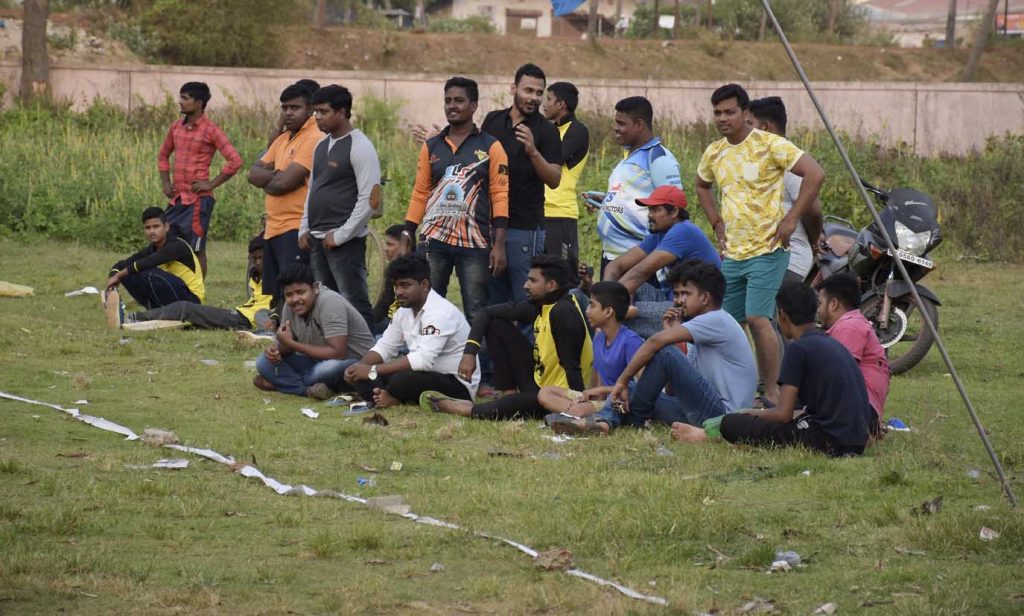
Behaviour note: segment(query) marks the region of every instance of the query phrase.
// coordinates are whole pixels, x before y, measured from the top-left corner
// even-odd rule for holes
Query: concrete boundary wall
[[[920,155],[963,154],[982,147],[988,137],[1006,134],[1024,135],[1024,84],[978,84],[887,82],[821,82],[814,85],[836,128],[856,136],[874,136],[885,145],[908,143]],[[443,75],[280,69],[254,69],[202,67],[65,65],[51,66],[51,85],[55,96],[81,109],[100,97],[129,110],[140,103],[154,104],[176,95],[181,83],[192,80],[208,82],[214,94],[211,110],[227,103],[249,107],[275,107],[281,89],[300,78],[314,78],[323,85],[336,82],[348,87],[356,98],[371,95],[401,105],[401,118],[408,123],[444,122],[441,107]],[[710,121],[710,95],[719,82],[570,79],[580,88],[580,109],[610,115],[615,102],[627,96],[644,95],[653,102],[656,120],[668,118],[685,124]],[[791,126],[823,128],[800,82],[745,81],[745,85],[752,97],[779,95],[787,102]],[[480,121],[487,110],[510,104],[511,76],[473,76],[481,86]],[[0,63],[0,80],[6,84],[5,104],[17,89],[20,72],[19,64]],[[566,77],[551,76],[552,82]]]

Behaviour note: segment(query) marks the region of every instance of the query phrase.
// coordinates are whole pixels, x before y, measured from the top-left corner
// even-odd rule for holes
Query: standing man
[[[577,222],[579,215],[577,187],[589,154],[589,128],[574,116],[580,93],[572,83],[557,82],[548,87],[543,106],[543,115],[557,127],[562,146],[561,180],[557,188],[545,187],[545,253],[561,257],[568,263],[572,280],[577,277],[579,246]]]
[[[207,271],[206,246],[208,228],[215,202],[213,190],[229,180],[242,167],[242,159],[220,127],[205,116],[205,109],[211,97],[210,88],[203,82],[187,82],[180,88],[179,109],[184,118],[172,124],[159,151],[158,165],[164,193],[169,200],[166,216],[168,224],[175,227],[197,255],[204,277]],[[209,181],[210,167],[215,150],[227,160],[219,175],[213,180]],[[174,154],[173,182],[171,172],[170,155]]]
[[[823,227],[822,207],[819,199],[815,198],[809,205],[808,209],[799,220],[790,240],[790,256],[788,268],[783,279],[788,282],[804,282],[814,265],[814,257]],[[788,120],[785,105],[780,97],[767,97],[750,101],[750,112],[754,127],[785,138]],[[786,215],[791,210],[800,190],[802,179],[791,172],[786,172],[783,181],[783,210]]]
[[[464,313],[471,317],[487,304],[488,290],[492,278],[502,274],[506,265],[506,232],[508,224],[508,162],[503,148],[496,138],[480,131],[473,121],[479,98],[477,82],[463,77],[453,77],[444,84],[444,107],[449,126],[425,142],[420,151],[415,182],[402,236],[404,252],[409,252],[418,226],[426,240],[426,253],[431,270],[431,287],[442,299],[446,297],[450,277],[454,267],[460,284]]]
[[[507,268],[504,274],[495,278],[491,285],[490,303],[505,303],[525,299],[524,287],[532,257],[544,252],[544,187],[558,188],[561,176],[562,156],[558,130],[539,113],[545,90],[546,78],[544,72],[535,64],[525,64],[518,69],[511,89],[513,104],[510,108],[489,112],[481,126],[481,130],[496,138],[505,150],[509,161],[509,219],[506,237]]]
[[[275,297],[275,309],[280,310],[281,291],[277,284],[278,277],[286,266],[300,259],[298,235],[307,194],[307,182],[312,166],[314,149],[323,135],[317,127],[309,105],[312,93],[308,89],[296,83],[285,88],[280,96],[281,115],[284,131],[274,140],[265,154],[251,166],[248,176],[249,183],[263,190],[265,196],[264,264],[263,293]]]
[[[775,297],[788,266],[790,239],[798,222],[816,198],[825,176],[817,162],[783,137],[753,128],[748,124],[749,96],[740,85],[729,84],[716,89],[711,98],[716,126],[723,137],[707,147],[697,168],[696,191],[701,205],[714,230],[723,259],[722,270],[726,280],[726,295],[722,306],[739,322],[749,324],[754,341],[760,376],[765,388],[764,396],[771,405],[778,401],[779,385],[780,349],[772,321],[775,311]],[[782,205],[783,179],[787,170],[804,179],[790,213],[784,214]],[[716,182],[722,194],[721,213],[717,209],[712,188]]]
[[[648,210],[635,201],[648,197],[657,187],[670,185],[682,190],[679,167],[674,156],[653,133],[653,107],[645,97],[631,97],[620,100],[615,106],[614,130],[616,142],[626,148],[623,159],[614,169],[608,180],[608,188],[601,206],[597,226],[602,245],[601,277],[609,263],[638,245],[648,236]]]
[[[367,281],[366,250],[367,223],[372,215],[372,206],[379,201],[381,174],[376,150],[368,138],[350,123],[353,96],[345,87],[329,85],[317,91],[310,100],[318,127],[329,135],[320,141],[315,150],[308,192],[299,232],[299,247],[310,252],[310,261],[317,280],[338,291],[346,297],[372,328],[373,321]]]

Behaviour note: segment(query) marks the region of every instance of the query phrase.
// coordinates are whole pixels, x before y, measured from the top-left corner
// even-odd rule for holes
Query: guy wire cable
[[[857,172],[810,83],[799,60],[789,42],[770,5],[769,0],[760,0],[764,10],[769,18],[802,82],[839,153],[860,194],[883,238],[891,255],[896,255],[896,247],[882,221]],[[1001,464],[982,425],[968,394],[955,368],[935,325],[926,311],[920,310],[926,325],[933,336],[937,347],[992,462],[1004,491],[1012,507],[1016,508],[1018,503],[1006,477]],[[910,278],[901,259],[894,258],[895,265],[903,279],[909,282]],[[915,286],[912,282],[909,286],[912,295],[918,306],[924,305]]]

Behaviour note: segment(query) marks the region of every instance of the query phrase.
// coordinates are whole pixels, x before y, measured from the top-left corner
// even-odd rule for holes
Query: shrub
[[[431,19],[428,23],[426,30],[430,32],[471,33],[491,33],[495,32],[494,26],[490,19],[482,16],[471,16],[464,19],[448,18],[441,18]]]

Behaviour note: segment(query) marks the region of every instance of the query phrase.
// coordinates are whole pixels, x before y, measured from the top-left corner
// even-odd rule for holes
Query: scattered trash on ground
[[[216,366],[220,364],[220,361],[213,359],[202,359],[201,358],[200,363],[207,366]]]
[[[399,472],[403,469],[403,465],[402,463],[397,461],[393,461],[390,466],[390,470],[395,472]]]
[[[906,432],[912,431],[902,420],[896,418],[891,418],[886,424],[891,431]]]
[[[563,571],[574,567],[574,559],[572,553],[568,550],[564,548],[554,548],[539,553],[535,558],[535,565],[540,568],[547,571]]]
[[[895,547],[895,551],[900,554],[921,556],[925,556],[927,552],[920,550],[915,550],[900,546]]]
[[[360,470],[371,473],[379,473],[378,469],[374,467],[362,464],[358,464],[360,465],[357,465]]]
[[[822,605],[817,608],[813,613],[816,614],[823,614],[829,616],[835,613],[838,609],[838,604],[830,602]]]
[[[386,427],[390,425],[390,423],[384,416],[380,414],[375,412],[370,416],[363,419],[363,423],[367,425],[375,425],[383,427]]]
[[[186,459],[161,459],[152,464],[146,465],[137,465],[125,464],[126,468],[133,469],[168,469],[175,470],[188,468],[190,462]]]
[[[967,476],[972,479],[978,479],[982,476],[980,470],[974,469],[972,469],[967,472]]]
[[[131,343],[131,339],[123,337],[118,340],[118,344],[123,346]]]
[[[248,369],[255,369],[256,367],[256,361],[254,360],[244,360],[243,363],[243,367],[247,368]]]
[[[98,289],[91,286],[87,286],[80,289],[72,291],[67,292],[63,295],[66,297],[74,297],[86,295],[98,295],[99,293]]]
[[[79,405],[88,405],[89,401],[85,399],[79,399],[81,400],[77,400],[72,404]]]
[[[916,508],[911,511],[916,514],[927,515],[938,513],[941,510],[943,502],[943,498],[941,495],[933,499],[926,501]]]
[[[576,439],[571,436],[567,435],[544,435],[544,438],[548,439],[555,443],[562,444]]]
[[[809,469],[801,472],[801,475],[804,476],[809,476],[811,475],[811,471]]]
[[[160,446],[179,443],[179,439],[173,431],[157,428],[146,428],[141,437],[142,441],[152,445]]]
[[[445,570],[445,566],[438,562],[436,562],[431,565],[430,570],[432,572],[441,572]]]
[[[375,479],[371,477],[367,478],[368,477],[357,477],[357,485],[365,487],[375,487],[376,483]]]
[[[301,413],[305,416],[311,419],[316,419],[319,417],[319,413],[310,408],[302,408]]]
[[[755,597],[753,600],[748,602],[741,607],[739,611],[742,613],[759,613],[757,612],[772,613],[776,610],[774,601]]]
[[[974,510],[981,512],[988,511],[992,508],[991,507],[987,505],[982,504],[974,507]]]
[[[791,550],[786,551],[778,550],[775,555],[775,561],[786,561],[791,567],[795,567],[801,564],[802,559],[799,553]]]
[[[979,538],[984,541],[994,541],[1000,537],[1000,533],[993,529],[986,527],[982,527],[979,534]]]
[[[412,509],[400,495],[387,495],[383,496],[370,497],[366,501],[366,506],[369,508],[383,511],[399,515],[405,515]]]
[[[340,414],[344,417],[349,417],[362,415],[371,412],[372,409],[364,402],[358,402],[351,405],[348,410],[344,411]]]

